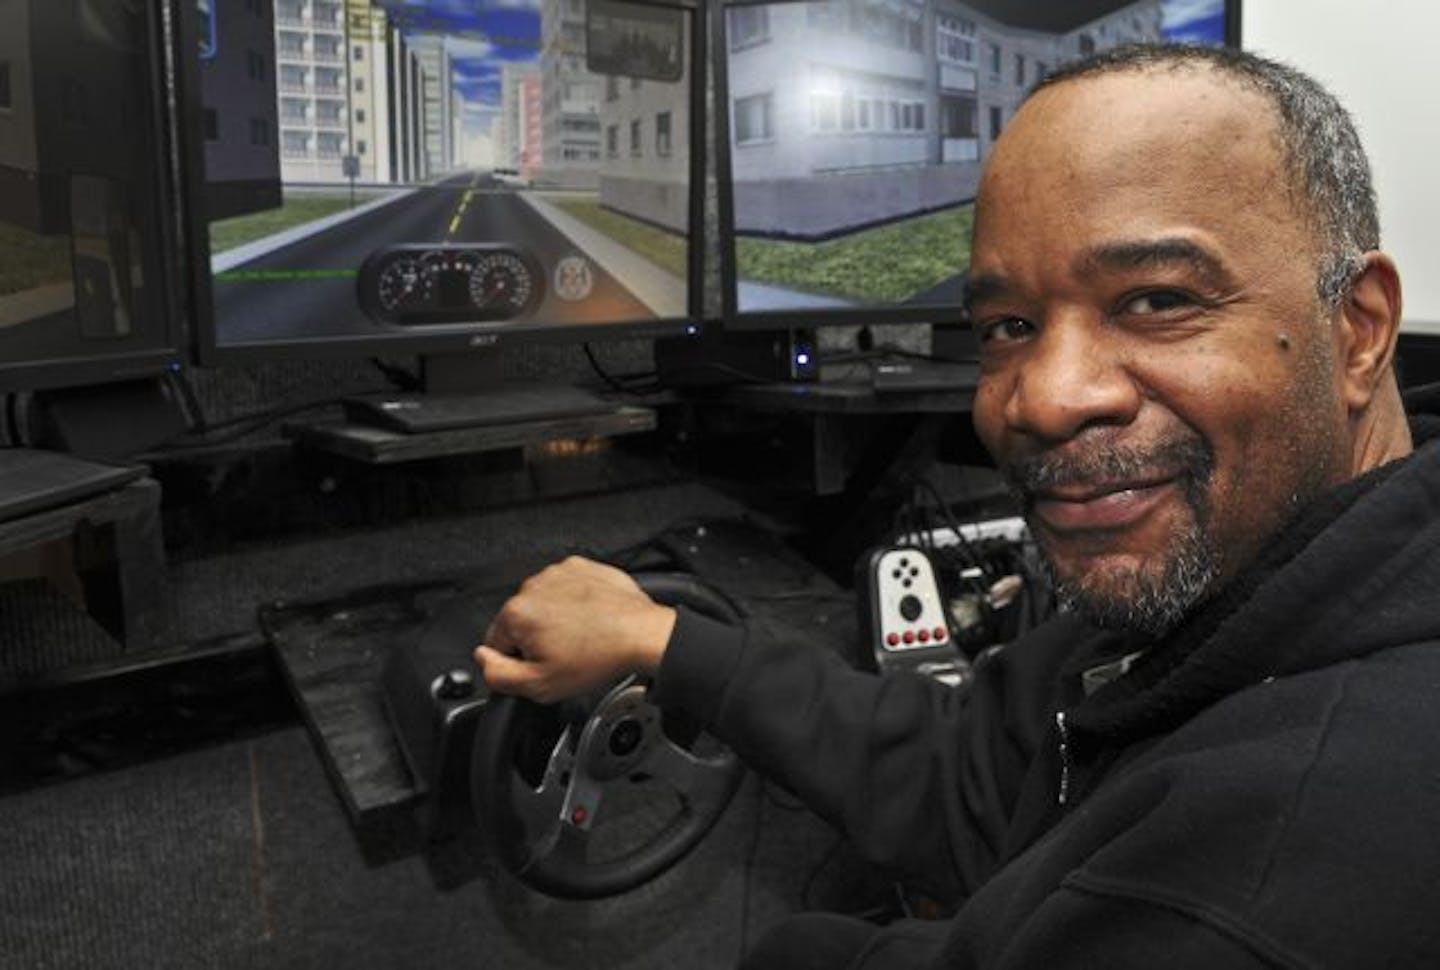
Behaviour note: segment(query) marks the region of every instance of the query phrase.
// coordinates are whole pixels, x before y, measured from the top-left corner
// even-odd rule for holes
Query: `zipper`
[[[1071,776],[1071,754],[1066,717],[1066,712],[1058,710],[1055,714],[1055,721],[1059,736],[1058,749],[1061,764],[1061,768],[1057,798],[1057,804],[1062,807],[1067,806]]]

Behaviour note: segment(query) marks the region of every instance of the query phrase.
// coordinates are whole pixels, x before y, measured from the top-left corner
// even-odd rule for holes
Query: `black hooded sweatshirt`
[[[900,921],[874,935],[852,967],[1056,968],[1440,967],[1440,448],[1435,421],[1416,422],[1416,453],[1348,483],[1309,507],[1253,565],[1171,637],[1096,689],[1094,673],[1133,653],[1136,645],[1063,615],[990,658],[964,693],[917,676],[858,673],[832,654],[786,646],[782,630],[727,628],[683,609],[655,685],[657,701],[690,710],[752,766],[789,787],[846,833],[863,853],[958,906],[949,922]]]

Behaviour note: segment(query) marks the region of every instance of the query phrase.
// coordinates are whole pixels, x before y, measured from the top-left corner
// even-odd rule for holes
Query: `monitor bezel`
[[[191,350],[194,360],[203,368],[286,359],[348,359],[392,355],[454,355],[540,344],[575,344],[698,335],[703,326],[705,242],[704,238],[706,109],[705,102],[709,26],[701,0],[626,0],[641,5],[684,10],[690,13],[690,182],[686,315],[600,323],[538,323],[531,320],[513,330],[447,328],[446,333],[408,332],[235,343],[220,343],[214,305],[208,223],[205,211],[206,188],[199,57],[192,56],[199,43],[198,12],[187,9],[191,2],[177,0],[180,9],[176,39],[176,106],[181,162],[181,205],[188,243],[187,291],[194,314],[191,329]]]
[[[720,327],[729,331],[807,330],[821,327],[921,323],[941,325],[968,325],[962,303],[921,305],[889,304],[841,308],[823,307],[788,310],[742,310],[738,304],[738,274],[736,244],[728,63],[728,12],[731,8],[806,3],[812,0],[718,0],[710,6],[711,68],[714,75],[714,134],[721,307]],[[1240,48],[1241,0],[1225,0],[1225,47]]]
[[[174,162],[176,146],[168,102],[169,54],[171,49],[173,22],[161,5],[146,4],[147,65],[146,108],[156,144],[154,154],[165,162],[151,169],[149,214],[153,227],[153,237],[141,241],[142,248],[160,251],[152,263],[156,276],[154,306],[163,316],[164,342],[107,353],[98,350],[72,355],[6,361],[0,358],[0,393],[70,388],[157,377],[184,369],[190,342],[181,276],[174,267],[184,256],[179,227],[172,205],[178,194]]]

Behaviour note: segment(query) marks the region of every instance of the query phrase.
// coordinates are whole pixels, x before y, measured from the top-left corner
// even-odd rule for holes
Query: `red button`
[[[943,627],[936,627],[933,632],[934,639],[938,642],[944,641],[948,635],[948,631]]]
[[[904,643],[909,644],[913,643],[915,640],[915,632],[908,630],[903,633],[903,639]]]
[[[892,632],[886,636],[886,643],[891,646],[895,646],[899,644],[900,640],[899,634]]]
[[[584,806],[577,806],[572,813],[571,822],[576,826],[583,826],[588,818],[588,813]]]
[[[930,631],[922,629],[918,634],[918,638],[921,643],[925,643],[929,641],[931,636]]]

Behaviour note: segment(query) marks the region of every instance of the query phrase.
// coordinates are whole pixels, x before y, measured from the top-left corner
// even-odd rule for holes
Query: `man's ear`
[[[1337,311],[1336,319],[1339,374],[1343,399],[1352,413],[1364,410],[1371,402],[1382,379],[1391,372],[1402,312],[1402,297],[1400,279],[1394,263],[1385,253],[1372,251],[1364,255],[1362,267]]]

